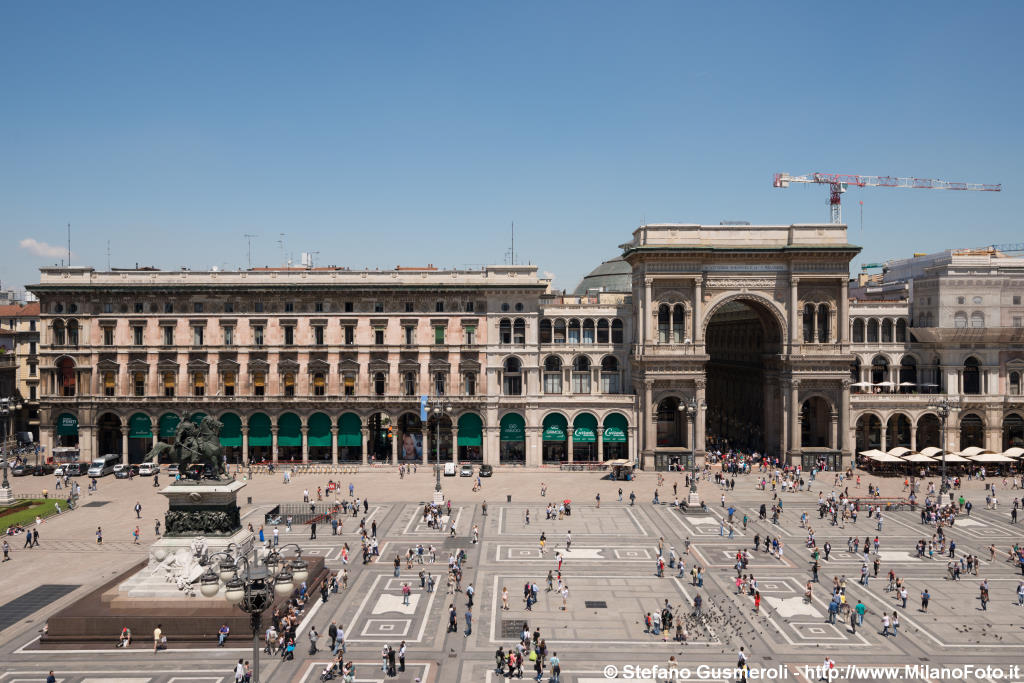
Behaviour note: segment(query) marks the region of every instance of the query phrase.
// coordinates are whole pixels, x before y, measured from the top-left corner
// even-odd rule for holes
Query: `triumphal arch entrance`
[[[659,224],[640,226],[622,254],[632,268],[632,296],[636,323],[631,373],[641,409],[640,447],[645,467],[657,469],[690,465],[711,450],[733,448],[749,453],[754,451],[807,467],[825,460],[832,468],[848,464],[851,452],[848,436],[850,368],[853,357],[849,347],[848,304],[849,262],[860,250],[847,242],[846,226],[833,224],[784,226]]]

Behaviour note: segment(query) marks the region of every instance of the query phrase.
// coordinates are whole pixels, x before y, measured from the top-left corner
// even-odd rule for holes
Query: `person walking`
[[[927,614],[929,599],[930,601],[930,594],[926,587],[921,594],[921,611]]]
[[[468,638],[472,632],[472,608],[468,606],[464,616],[466,627],[464,635]]]
[[[890,635],[889,632],[891,622],[888,613],[883,613],[881,619],[882,627],[881,636],[887,637]]]
[[[153,632],[154,650],[153,649],[154,654],[158,651],[161,645],[166,642],[166,638],[163,634],[162,629],[162,624],[158,623],[156,627]]]
[[[95,533],[98,545],[102,545],[102,530],[100,526],[98,526],[96,531]]]
[[[10,545],[5,538],[2,543],[3,562],[9,561],[10,559],[9,555],[10,551]],[[1020,594],[1020,587],[1017,592]],[[1021,585],[1024,586],[1024,584]]]
[[[137,519],[141,519],[141,512],[142,508],[141,503],[137,501],[134,507],[137,517]]]

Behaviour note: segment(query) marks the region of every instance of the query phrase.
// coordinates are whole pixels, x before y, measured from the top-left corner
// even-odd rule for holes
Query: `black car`
[[[489,477],[493,476],[493,466],[488,464],[484,464],[479,467],[478,476],[483,477]]]
[[[139,475],[139,466],[135,464],[129,465],[119,465],[115,466],[115,478],[120,479],[126,479]]]
[[[26,465],[16,465],[11,468],[11,475],[17,477],[24,476],[28,476],[34,474],[35,467],[31,465]]]
[[[33,474],[36,476],[42,476],[49,475],[53,474],[55,470],[55,466],[51,464],[42,464],[35,466]]]

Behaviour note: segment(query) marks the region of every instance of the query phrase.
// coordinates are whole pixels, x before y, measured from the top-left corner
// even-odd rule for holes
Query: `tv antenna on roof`
[[[248,261],[248,267],[251,271],[252,265],[252,239],[260,236],[258,235],[248,233],[243,235],[247,239],[248,247],[247,251]]]
[[[281,251],[282,266],[286,261],[285,243],[284,238],[287,234],[282,232],[283,233],[279,233],[279,240],[276,241]]]

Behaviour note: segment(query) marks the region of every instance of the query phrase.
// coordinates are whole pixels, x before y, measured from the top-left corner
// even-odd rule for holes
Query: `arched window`
[[[879,340],[879,325],[877,319],[869,319],[867,326],[867,343],[877,343]]]
[[[911,356],[905,356],[901,361],[899,375],[900,393],[912,393],[917,391],[918,379],[917,366],[917,362],[915,358]]]
[[[614,344],[621,344],[623,341],[623,325],[622,321],[618,319],[614,319],[612,323],[611,332],[611,342]]]
[[[672,310],[672,343],[683,343],[685,336],[685,312],[684,307],[680,304],[675,304]]]
[[[378,372],[374,374],[374,391],[375,395],[382,396],[385,394],[386,388],[386,383],[385,374],[382,372]]]
[[[580,344],[580,322],[577,318],[569,321],[568,328],[568,344]]]
[[[562,364],[561,359],[556,356],[549,356],[544,363],[544,394],[562,394]]]
[[[539,327],[539,343],[543,344],[552,343],[552,324],[550,319],[541,319]]]
[[[809,303],[804,305],[803,318],[803,341],[806,343],[810,343],[814,342],[814,328],[815,306]]]
[[[504,318],[499,321],[499,344],[508,345],[512,343],[512,325],[510,319]]]
[[[1009,389],[1008,393],[1011,395],[1021,395],[1021,373],[1016,371],[1009,373]]]
[[[985,318],[983,313],[979,311],[976,311],[971,314],[971,328],[985,328]],[[70,326],[69,328],[69,339],[70,337]]]
[[[882,324],[882,336],[881,341],[884,343],[889,343],[893,342],[893,322],[889,319],[885,319]]]
[[[583,321],[582,333],[582,340],[584,344],[591,344],[595,343],[595,327],[593,319],[587,319]]]
[[[63,321],[59,320],[55,320],[53,323],[53,346],[64,346],[66,342],[65,329]]]
[[[405,372],[403,378],[403,385],[405,396],[416,396],[416,372]]]
[[[817,331],[819,343],[827,343],[830,339],[830,332],[831,310],[827,304],[819,304],[817,312]]]
[[[658,328],[658,343],[668,343],[670,331],[671,315],[670,307],[666,304],[661,304],[658,309],[657,330]]]
[[[963,394],[981,394],[981,378],[980,363],[975,357],[970,357],[964,362],[963,373]]]
[[[619,394],[621,385],[618,359],[613,356],[607,356],[602,360],[601,367],[601,392],[607,394]]]
[[[513,343],[517,345],[525,345],[526,342],[525,337],[525,321],[521,318],[516,318],[513,324]]]
[[[860,374],[860,362],[858,358],[854,358],[850,366],[850,375],[852,383],[858,383],[861,381]],[[859,389],[859,387],[854,387],[855,390]]]
[[[853,322],[852,341],[855,343],[863,343],[865,340],[865,328],[863,319],[857,318]]]
[[[896,323],[896,342],[906,342],[907,340],[906,331],[907,333],[907,322],[904,318],[899,318]]]
[[[967,323],[968,321],[967,314],[961,311],[954,314],[954,328],[959,329],[963,329],[967,328]]]
[[[520,361],[514,357],[507,358],[503,365],[503,379],[502,383],[504,395],[513,396],[518,396],[522,394],[522,374]]]
[[[872,368],[871,381],[875,386],[889,381],[888,374],[889,365],[887,360],[882,356],[876,356],[872,362]],[[889,385],[883,385],[881,389],[889,388]]]
[[[554,332],[553,343],[558,344],[565,344],[566,340],[566,324],[564,320],[559,319],[554,322]]]
[[[984,447],[984,422],[981,417],[975,414],[967,414],[961,419],[960,430],[960,450],[973,446]]]
[[[597,326],[597,344],[607,344],[609,341],[609,324],[607,320],[603,319],[598,321]]]
[[[57,388],[57,393],[62,396],[68,397],[76,395],[77,376],[74,363],[72,359],[68,357],[63,357],[57,364],[57,380],[59,384]]]
[[[572,390],[574,394],[589,394],[591,390],[590,374],[591,364],[589,359],[585,356],[579,356],[573,361],[572,384]]]

